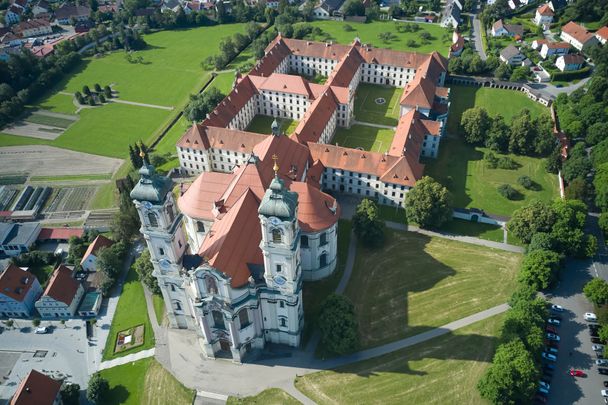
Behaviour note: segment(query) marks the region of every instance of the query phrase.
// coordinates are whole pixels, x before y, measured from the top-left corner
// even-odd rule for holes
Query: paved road
[[[549,84],[531,84],[534,88],[539,89],[551,95],[556,97],[562,93],[568,93],[568,94],[585,85],[590,78],[591,77],[586,77],[588,78],[581,79],[578,83],[567,86],[561,87],[557,87],[553,85]]]
[[[483,46],[482,35],[482,27],[481,22],[478,17],[478,14],[474,14],[471,18],[472,18],[472,25],[473,29],[471,33],[471,38],[469,39],[473,42],[475,49],[480,56],[482,60],[486,60],[487,56],[485,50]]]

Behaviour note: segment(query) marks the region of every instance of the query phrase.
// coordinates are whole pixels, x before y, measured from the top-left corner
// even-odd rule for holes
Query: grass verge
[[[256,404],[265,405],[296,405],[301,403],[283,390],[276,388],[269,388],[254,396],[245,397],[241,398],[230,396],[227,401],[227,405],[236,405],[243,404],[252,405]]]

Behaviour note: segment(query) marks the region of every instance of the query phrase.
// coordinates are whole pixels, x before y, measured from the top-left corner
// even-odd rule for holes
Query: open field
[[[439,155],[436,160],[428,160],[424,173],[443,183],[453,193],[455,206],[465,208],[478,208],[490,213],[498,215],[510,216],[514,210],[527,204],[533,200],[550,201],[559,195],[556,175],[546,172],[543,159],[513,155],[507,155],[518,163],[520,167],[514,170],[494,169],[488,168],[482,158],[488,149],[465,144],[460,138],[444,138],[441,144]],[[502,184],[509,184],[520,192],[521,196],[519,200],[509,200],[498,193],[497,187]],[[524,175],[529,176],[537,185],[537,190],[529,190],[524,188],[517,183],[517,179]]]
[[[112,323],[103,354],[104,361],[154,347],[154,334],[148,316],[143,287],[133,266],[129,271],[125,281]],[[133,349],[114,354],[113,350],[115,345],[118,332],[142,324],[144,325],[144,344]]]
[[[359,245],[352,276],[345,293],[354,303],[359,321],[361,344],[364,348],[376,346],[421,333],[432,328],[437,327],[505,302],[515,288],[517,271],[521,255],[458,242],[440,238],[432,238],[415,233],[386,230],[387,240],[383,248],[372,252]]]
[[[263,134],[272,134],[271,126],[275,118],[268,116],[260,115],[256,115],[252,120],[246,129],[246,131],[251,132]],[[277,123],[278,121],[280,127],[280,131],[288,135],[294,132],[298,124],[298,121],[286,118],[277,118]]]
[[[406,51],[422,53],[428,53],[436,51],[447,57],[451,37],[443,37],[448,33],[447,29],[441,27],[437,24],[419,24],[420,28],[419,32],[408,32],[400,33],[395,30],[395,23],[375,21],[370,23],[338,22],[330,21],[314,21],[309,23],[314,27],[319,27],[330,36],[330,39],[339,43],[348,44],[352,43],[355,37],[359,37],[362,43],[367,43],[380,48],[387,48],[402,51]],[[391,32],[394,36],[392,40],[385,42],[379,39],[378,35],[385,32]],[[429,32],[432,37],[428,44],[423,44],[419,35],[424,31]],[[413,47],[407,45],[407,41],[411,39],[417,42],[417,46]],[[349,24],[353,29],[353,31],[345,31],[343,26]],[[321,40],[319,37],[315,40]]]
[[[400,115],[400,107],[399,102],[403,89],[385,86],[362,83],[358,86],[356,93],[354,111],[355,119],[359,121],[385,125],[396,126]],[[380,102],[380,99],[384,99],[384,103]]]
[[[296,378],[295,384],[297,388],[318,404],[341,404],[364,403],[391,404],[487,404],[479,395],[475,386],[490,364],[498,341],[498,337],[504,316],[498,315],[434,339],[384,356],[354,364],[334,370],[315,373]]]
[[[195,392],[185,387],[178,381],[153,358],[149,358],[100,371],[101,376],[109,381],[110,391],[103,404],[112,405],[116,404],[135,405],[145,404],[150,405],[163,405],[169,403],[176,405],[190,405],[193,401]]]
[[[263,391],[257,395],[253,396],[240,398],[230,396],[227,401],[227,405],[253,405],[257,404],[264,405],[297,405],[301,403],[283,390],[276,388],[271,388]]]
[[[73,96],[65,94],[57,93],[50,93],[42,97],[42,99],[37,103],[37,107],[54,112],[60,113],[71,114],[76,114],[77,108],[73,100]]]
[[[390,147],[394,134],[393,130],[360,125],[354,125],[349,129],[341,127],[337,127],[332,143],[338,145],[353,148],[361,148],[364,150],[378,152],[386,152]]]

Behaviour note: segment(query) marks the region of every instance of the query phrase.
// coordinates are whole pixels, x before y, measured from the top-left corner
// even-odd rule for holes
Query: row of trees
[[[257,37],[261,30],[261,28],[256,22],[250,22],[246,27],[246,34],[236,33],[231,37],[223,38],[219,44],[219,54],[214,56],[208,56],[202,63],[203,68],[209,68],[214,67],[219,70],[226,66],[231,61]]]
[[[550,116],[543,114],[533,119],[529,110],[523,109],[514,117],[508,126],[503,117],[499,114],[493,117],[482,107],[475,107],[467,110],[463,113],[460,124],[460,129],[468,143],[476,145],[482,145],[500,153],[509,153],[534,156],[547,156],[555,147],[555,139],[552,133],[552,122]]]

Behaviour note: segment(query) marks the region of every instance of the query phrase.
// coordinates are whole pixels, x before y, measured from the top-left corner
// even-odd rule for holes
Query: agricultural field
[[[337,127],[332,143],[336,145],[353,148],[360,148],[364,150],[376,152],[386,152],[390,147],[394,134],[394,130],[361,125],[354,125],[350,128]]]
[[[504,319],[504,315],[498,315],[417,345],[376,358],[360,362],[333,370],[319,372],[296,377],[295,386],[317,404],[341,404],[364,403],[393,404],[486,404],[479,394],[476,388],[477,383],[489,366],[499,341],[498,336]]]
[[[385,125],[396,126],[400,115],[400,107],[399,103],[401,94],[403,93],[403,89],[399,88],[362,83],[358,87],[356,93],[354,111],[355,119],[359,121]]]
[[[351,44],[356,36],[362,41],[360,42],[370,44],[376,47],[394,49],[394,50],[415,52],[422,53],[429,53],[435,51],[447,57],[448,53],[448,49],[451,43],[451,33],[446,29],[437,24],[419,24],[420,28],[419,32],[398,32],[395,28],[395,23],[376,21],[369,23],[339,22],[328,21],[315,21],[308,23],[315,27],[321,28],[326,35],[324,39],[331,40],[343,44]],[[427,32],[432,36],[427,44],[423,44],[419,35],[423,32]],[[379,38],[380,33],[391,32],[393,35],[391,40],[384,41]],[[408,40],[412,40],[416,41],[416,46],[412,47],[407,45]],[[345,25],[352,27],[352,31],[344,30]],[[310,39],[317,40],[323,40],[320,38],[315,38],[311,37]]]
[[[362,348],[373,347],[418,334],[505,302],[515,288],[517,271],[522,255],[440,238],[433,238],[415,233],[386,230],[387,240],[383,248],[371,251],[360,245],[358,249],[352,275],[345,293],[354,303],[359,322]]]

